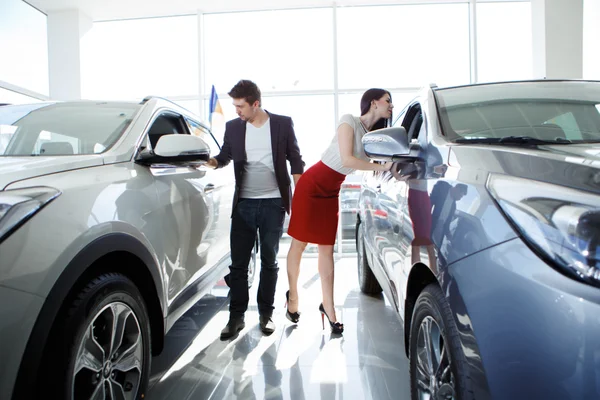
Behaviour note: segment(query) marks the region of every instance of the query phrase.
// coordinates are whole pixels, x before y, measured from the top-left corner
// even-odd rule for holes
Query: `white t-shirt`
[[[338,137],[338,128],[343,124],[347,124],[354,130],[354,140],[353,153],[354,157],[358,158],[365,161],[369,161],[369,159],[366,155],[362,143],[362,138],[367,132],[360,120],[360,118],[349,114],[345,114],[340,119],[336,128],[336,132],[329,146],[322,155],[321,160],[323,163],[339,173],[346,175],[353,173],[355,169],[343,167],[340,152]]]
[[[268,119],[259,129],[250,123],[246,124],[246,161],[244,183],[240,191],[240,198],[280,198],[281,196],[275,174],[271,142],[270,119]]]

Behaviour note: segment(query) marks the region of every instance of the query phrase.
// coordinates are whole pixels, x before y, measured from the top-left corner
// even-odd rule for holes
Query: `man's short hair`
[[[464,196],[466,196],[468,191],[468,186],[462,183],[458,183],[454,188],[456,191]]]
[[[260,90],[257,85],[253,82],[249,80],[240,80],[230,91],[228,94],[231,97],[235,99],[239,99],[243,98],[245,101],[251,105],[258,101],[260,107],[261,103],[261,94]]]

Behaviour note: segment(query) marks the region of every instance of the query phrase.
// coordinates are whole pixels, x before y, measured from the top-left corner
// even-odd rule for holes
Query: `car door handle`
[[[378,184],[376,187],[377,192],[381,192],[381,184]]]
[[[205,185],[204,190],[205,193],[209,193],[215,190],[215,185],[210,183]]]

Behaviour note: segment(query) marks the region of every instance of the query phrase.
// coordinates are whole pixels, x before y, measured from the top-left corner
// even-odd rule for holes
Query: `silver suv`
[[[151,357],[162,350],[164,336],[178,318],[224,275],[230,262],[229,229],[234,183],[230,168],[211,170],[203,166],[211,153],[220,151],[213,134],[189,112],[166,100],[150,97],[140,103],[112,102],[70,102],[0,107],[0,361],[0,398],[123,399],[143,398],[148,384]],[[254,270],[255,256],[249,269]]]

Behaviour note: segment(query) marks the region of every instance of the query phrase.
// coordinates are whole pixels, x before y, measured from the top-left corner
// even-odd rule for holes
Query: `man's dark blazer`
[[[291,169],[291,174],[302,174],[304,170],[304,163],[302,159],[293,127],[293,123],[290,117],[273,114],[267,112],[270,119],[271,141],[274,167],[276,178],[283,204],[287,212],[290,213],[291,205],[291,182],[287,167],[286,160],[290,161]],[[244,175],[247,158],[245,145],[246,139],[246,122],[238,118],[227,122],[222,149],[218,155],[214,157],[218,163],[217,169],[226,166],[233,159],[236,185],[233,203],[234,210],[239,200],[240,189],[244,183]]]

